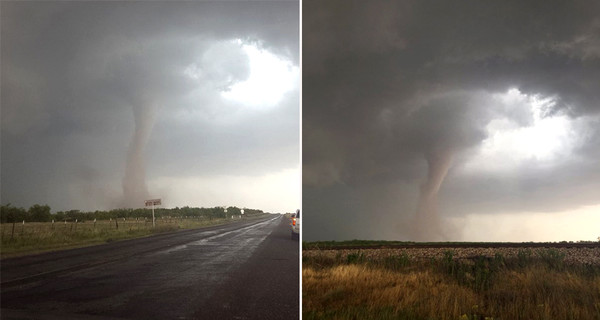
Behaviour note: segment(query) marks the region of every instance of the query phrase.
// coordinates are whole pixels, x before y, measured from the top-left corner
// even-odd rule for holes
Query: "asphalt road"
[[[289,220],[282,216],[273,216],[266,220],[244,221],[229,225],[182,232],[59,252],[5,260],[1,261],[1,319],[299,319],[299,242],[290,239]]]

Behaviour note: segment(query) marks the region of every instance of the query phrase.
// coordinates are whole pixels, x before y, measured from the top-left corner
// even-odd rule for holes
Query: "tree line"
[[[99,210],[86,212],[78,210],[60,211],[55,213],[51,213],[51,208],[47,205],[42,205],[36,204],[27,209],[12,206],[9,204],[0,206],[0,222],[5,223],[22,222],[20,221],[32,222],[71,221],[83,222],[87,220],[106,220],[120,218],[152,218],[152,210],[144,208],[135,209],[129,208],[123,208],[104,211]],[[241,208],[232,206],[227,208],[227,213],[223,207],[203,208],[185,206],[181,208],[177,207],[173,208],[154,208],[155,218],[168,217],[172,217],[177,218],[184,217],[207,218],[205,219],[223,218],[227,216],[237,216],[241,215]],[[244,215],[253,215],[263,213],[262,210],[244,208]]]

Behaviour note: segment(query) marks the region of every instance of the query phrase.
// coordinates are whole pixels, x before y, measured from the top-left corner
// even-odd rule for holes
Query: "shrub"
[[[347,255],[347,264],[355,264],[364,262],[364,260],[365,258],[363,253],[351,253]]]
[[[532,253],[530,249],[520,249],[517,253],[517,260],[518,266],[522,268],[525,267],[530,264],[531,260]]]
[[[409,256],[405,253],[400,254],[402,255],[396,256],[391,256],[385,257],[382,263],[385,268],[396,271],[406,267],[410,265],[410,260]]]
[[[541,259],[549,268],[558,270],[562,270],[564,264],[565,254],[556,249],[549,249],[543,250],[538,252],[538,254]]]

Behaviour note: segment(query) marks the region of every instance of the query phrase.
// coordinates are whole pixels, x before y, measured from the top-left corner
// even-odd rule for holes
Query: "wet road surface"
[[[289,219],[277,215],[267,219],[183,232],[29,257],[2,260],[1,299],[2,319],[220,319],[299,319],[299,243],[290,239]]]

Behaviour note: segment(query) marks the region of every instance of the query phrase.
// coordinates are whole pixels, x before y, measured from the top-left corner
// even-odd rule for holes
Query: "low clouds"
[[[473,214],[564,211],[598,203],[598,164],[591,155],[598,153],[598,131],[594,125],[600,117],[599,93],[600,57],[597,50],[599,21],[593,12],[599,12],[598,4],[581,1],[563,2],[486,2],[464,1],[458,2],[388,1],[357,2],[345,6],[335,2],[304,1],[303,78],[303,203],[306,214],[306,239],[356,238],[431,239],[468,238],[468,230],[448,225],[430,233],[415,229],[414,217],[423,205],[418,203],[419,189],[427,185],[428,160],[444,154],[453,159],[437,196],[437,214],[441,225],[450,223],[447,218]],[[481,162],[492,141],[509,140],[510,125],[515,131],[530,128],[530,145],[520,145],[521,158],[508,171],[488,170],[504,159],[497,154],[487,160],[493,164],[487,167]],[[557,130],[564,130],[563,145],[552,151],[542,145],[551,142],[540,127],[544,120],[564,122]],[[535,115],[531,106],[534,100],[549,101]],[[553,158],[542,159],[545,153],[557,153]],[[343,219],[348,225],[333,231]],[[539,151],[530,153],[522,151],[535,148]]]
[[[298,2],[180,2],[176,3],[140,2],[2,2],[2,202],[26,207],[34,203],[47,203],[55,210],[72,209],[94,210],[120,206],[139,206],[147,196],[169,196],[156,182],[175,176],[193,179],[229,172],[232,176],[261,176],[298,167],[298,86],[293,87],[267,113],[248,110],[241,104],[224,99],[221,94],[249,77],[251,61],[243,46],[247,45],[269,52],[292,65],[298,65]],[[266,207],[284,210],[287,205],[261,197]],[[236,132],[243,132],[244,139],[236,138]],[[187,203],[164,203],[168,206],[183,205]],[[288,204],[293,210],[297,204]]]

